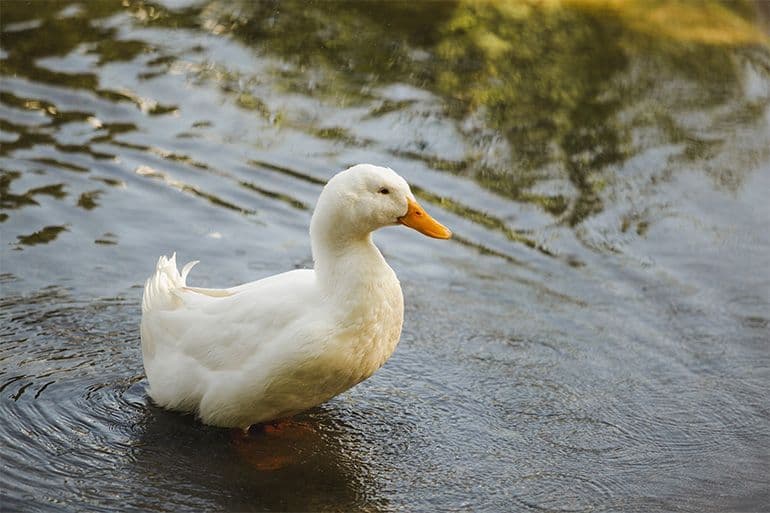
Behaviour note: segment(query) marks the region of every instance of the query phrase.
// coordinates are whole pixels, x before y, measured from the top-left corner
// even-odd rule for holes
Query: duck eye
[[[377,191],[381,194],[389,194],[389,189],[385,187],[384,187],[378,190],[380,191]]]

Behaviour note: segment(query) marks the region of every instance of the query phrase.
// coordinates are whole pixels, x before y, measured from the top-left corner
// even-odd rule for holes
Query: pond
[[[3,511],[592,511],[760,511],[770,502],[770,347],[770,60],[768,3],[613,0],[400,2],[94,1],[2,2],[0,54],[0,289],[0,489]],[[452,241],[436,241],[397,227],[380,230],[374,238],[402,282],[406,304],[403,336],[394,357],[370,380],[293,420],[287,430],[240,436],[155,407],[147,396],[138,331],[142,286],[159,255],[177,252],[179,260],[200,260],[189,281],[203,287],[229,286],[312,264],[307,230],[315,200],[328,177],[360,161],[389,166],[407,178],[425,209],[456,233]]]

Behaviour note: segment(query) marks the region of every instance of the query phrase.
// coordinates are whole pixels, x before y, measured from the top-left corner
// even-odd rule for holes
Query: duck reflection
[[[355,433],[337,418],[333,405],[326,405],[278,424],[244,432],[203,426],[191,416],[164,411],[154,406],[146,398],[146,415],[138,428],[140,432],[134,462],[142,486],[148,485],[155,490],[144,489],[147,499],[154,495],[164,508],[189,506],[238,511],[286,510],[293,511],[350,511],[357,510],[378,511],[385,508],[387,502],[379,497],[369,469],[354,447]]]

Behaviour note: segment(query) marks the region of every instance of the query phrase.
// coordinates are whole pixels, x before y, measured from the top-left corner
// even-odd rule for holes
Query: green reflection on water
[[[29,246],[40,244],[46,244],[56,239],[60,233],[67,230],[67,226],[47,226],[38,231],[27,235],[17,235],[18,243],[22,245]]]
[[[174,113],[174,105],[146,105],[131,93],[100,89],[96,73],[51,71],[39,62],[40,57],[65,56],[78,49],[94,57],[94,67],[159,51],[140,40],[118,38],[116,28],[96,21],[124,13],[136,24],[162,28],[191,28],[233,38],[292,65],[271,71],[286,91],[324,99],[341,106],[366,105],[372,118],[411,108],[412,101],[383,100],[376,93],[377,88],[400,82],[431,91],[440,98],[446,117],[456,121],[468,145],[464,158],[454,160],[426,151],[403,147],[390,150],[394,156],[420,160],[435,169],[473,177],[479,184],[516,201],[535,204],[560,221],[573,226],[604,208],[602,192],[621,164],[650,145],[683,144],[683,161],[705,161],[722,151],[723,140],[701,134],[681,122],[679,113],[725,107],[729,115],[717,123],[748,126],[761,123],[767,100],[744,100],[743,71],[747,61],[767,73],[767,38],[760,28],[756,5],[750,1],[718,2],[645,0],[485,1],[466,0],[427,2],[222,2],[217,0],[173,10],[148,2],[11,2],[3,4],[3,75],[18,75],[34,81],[91,90],[106,100],[133,103],[150,115]],[[370,146],[374,141],[358,138],[345,126],[321,128],[287,120],[239,82],[245,77],[218,64],[200,71],[201,79],[216,80],[235,104],[277,124],[306,131],[311,136],[354,147]],[[86,152],[96,159],[113,157],[84,147],[59,145],[49,134],[2,121],[2,128],[19,136],[14,142],[3,145],[2,153],[48,143],[63,152]],[[13,107],[43,112],[53,124],[87,120],[88,113],[58,112],[55,106],[2,93],[0,101]],[[162,54],[148,63],[154,69],[147,79],[168,70],[175,58]],[[115,134],[136,129],[132,126],[103,126],[106,133],[91,142],[110,142]],[[655,131],[650,143],[638,143],[633,134],[644,129]],[[65,16],[61,14],[66,7],[78,6]],[[668,91],[660,88],[662,83],[674,84]],[[311,70],[319,78],[308,80]]]
[[[766,47],[767,38],[760,30],[753,3],[576,0],[561,2],[495,2],[469,1],[420,3],[404,2],[330,3],[283,2],[279,4],[242,2],[235,9],[218,2],[209,3],[203,15],[209,25],[296,64],[297,77],[286,71],[287,90],[331,98],[341,104],[370,101],[373,88],[400,81],[431,90],[443,99],[446,115],[458,120],[471,120],[478,125],[465,130],[473,146],[474,131],[503,138],[508,153],[502,158],[487,158],[482,137],[462,161],[447,161],[436,155],[397,151],[397,155],[417,158],[440,170],[471,175],[481,184],[515,200],[539,205],[572,226],[602,209],[601,192],[614,168],[643,148],[632,143],[632,130],[645,126],[663,127],[670,139],[662,143],[686,143],[686,158],[709,158],[711,143],[684,132],[670,110],[714,108],[742,97],[742,63],[740,48]],[[542,180],[552,178],[567,180],[577,193],[570,199],[560,192],[540,193],[531,191]],[[630,122],[621,115],[632,105],[645,101],[655,114],[646,121],[638,117]],[[660,97],[660,80],[685,83],[689,94]],[[315,82],[312,90],[306,89],[301,69],[325,70],[324,80]],[[390,103],[372,111],[372,117],[405,107]]]

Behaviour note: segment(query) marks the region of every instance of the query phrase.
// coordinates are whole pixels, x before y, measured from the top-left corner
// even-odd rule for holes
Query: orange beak
[[[441,239],[448,239],[452,237],[452,232],[444,226],[438,222],[425,212],[423,208],[414,200],[408,199],[408,208],[406,214],[398,218],[398,222],[404,225],[414,229],[430,237]]]

